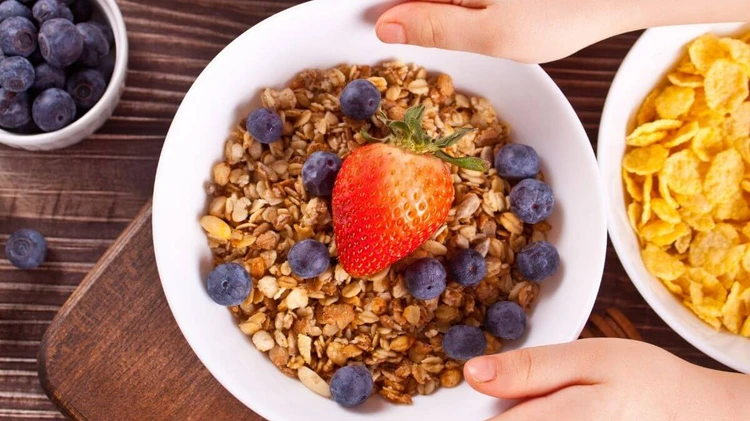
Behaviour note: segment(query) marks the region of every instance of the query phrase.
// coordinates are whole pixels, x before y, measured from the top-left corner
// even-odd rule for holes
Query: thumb
[[[611,360],[629,348],[627,341],[595,339],[587,339],[566,344],[524,349],[471,359],[464,367],[465,378],[471,387],[482,393],[500,398],[515,399],[531,398],[547,395],[561,389],[576,385],[590,385],[604,383],[608,374],[616,364]]]
[[[473,9],[451,4],[422,2],[408,2],[397,5],[385,12],[378,20],[376,24],[376,32],[381,41],[388,43],[416,45],[420,46],[472,52],[491,55],[494,47],[492,32],[493,25],[485,24],[488,20],[487,9]]]

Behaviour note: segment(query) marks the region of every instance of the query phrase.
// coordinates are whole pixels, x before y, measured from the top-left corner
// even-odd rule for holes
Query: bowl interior
[[[395,406],[375,397],[355,411],[345,410],[307,390],[301,383],[283,376],[241,333],[227,310],[213,303],[205,292],[203,279],[211,267],[211,255],[198,220],[206,212],[207,198],[203,187],[209,180],[212,166],[222,158],[223,146],[232,126],[259,102],[258,95],[263,87],[283,87],[295,73],[306,68],[329,67],[343,62],[372,64],[391,58],[422,64],[429,70],[450,73],[458,90],[488,97],[503,120],[510,124],[516,141],[532,145],[540,154],[546,174],[557,196],[557,206],[550,223],[555,227],[550,239],[559,249],[563,265],[557,276],[544,282],[525,337],[513,346],[529,346],[566,342],[576,339],[590,314],[600,283],[606,246],[605,218],[596,165],[589,141],[570,104],[548,76],[539,67],[462,53],[381,44],[374,35],[373,24],[383,2],[376,0],[350,2],[323,0],[302,4],[266,20],[236,39],[209,64],[184,99],[167,137],[160,160],[155,187],[153,222],[155,252],[163,287],[176,320],[194,351],[217,379],[241,401],[266,418],[274,420],[321,419],[332,420],[428,418],[432,420],[485,419],[498,413],[502,403],[475,393],[467,385],[438,391],[438,397],[416,398],[413,406]]]
[[[638,41],[621,66],[610,90],[602,117],[598,147],[598,158],[605,189],[609,232],[613,243],[627,273],[646,300],[669,326],[696,347],[718,361],[739,371],[750,372],[750,340],[726,333],[715,331],[696,317],[655,278],[648,273],[641,259],[638,242],[627,218],[621,175],[621,162],[625,148],[625,134],[633,127],[635,116],[643,100],[653,88],[661,83],[668,72],[685,53],[688,43],[704,33],[711,32],[721,35],[734,35],[750,29],[750,25],[734,23],[730,24],[695,25],[658,28],[647,31]]]

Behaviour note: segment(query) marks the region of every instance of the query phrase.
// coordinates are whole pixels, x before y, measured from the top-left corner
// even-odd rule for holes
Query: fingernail
[[[489,358],[477,358],[467,363],[467,369],[469,374],[476,382],[485,383],[494,380],[496,376],[496,368]]]
[[[378,35],[381,40],[386,43],[397,43],[401,44],[406,42],[406,38],[404,28],[401,24],[395,23],[384,23],[378,27],[377,32]]]

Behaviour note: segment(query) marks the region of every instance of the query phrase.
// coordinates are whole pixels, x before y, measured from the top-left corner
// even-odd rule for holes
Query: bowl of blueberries
[[[124,21],[115,0],[0,0],[0,144],[31,150],[47,150],[63,148],[79,142],[92,134],[112,115],[123,91],[127,65],[127,39]]]

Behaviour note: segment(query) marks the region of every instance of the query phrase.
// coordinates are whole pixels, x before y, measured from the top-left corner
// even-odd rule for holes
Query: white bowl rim
[[[168,293],[171,287],[161,279],[163,270],[158,263],[161,249],[170,247],[168,242],[158,240],[160,228],[157,224],[159,219],[158,214],[165,214],[166,204],[161,203],[159,191],[166,187],[159,183],[160,172],[164,170],[160,160],[157,170],[153,199],[153,211],[152,226],[154,249],[157,260],[157,267],[168,304],[174,318],[187,342],[200,361],[226,390],[254,412],[270,420],[285,419],[275,407],[265,401],[253,401],[251,406],[249,402],[227,387],[223,374],[216,370],[214,363],[201,352],[201,346],[196,346],[199,339],[191,334],[187,324],[174,309],[175,296]],[[600,288],[605,263],[607,244],[604,190],[600,176],[592,181],[598,194],[596,220],[590,221],[592,228],[603,233],[599,241],[596,255],[591,256],[595,264],[595,272],[599,275],[595,287],[581,294],[588,309],[592,312]],[[279,20],[286,19],[285,12],[294,10],[299,12],[307,8],[316,7],[320,1],[297,4],[269,17],[249,28],[230,43],[211,60],[194,82],[195,85],[217,62],[219,57],[223,55],[251,31],[275,24]],[[550,76],[538,65],[526,65],[530,71],[537,73],[542,81],[550,87],[553,94],[564,100],[567,105],[562,111],[576,122],[577,139],[581,139],[590,147],[590,140],[581,122],[569,101]],[[588,313],[575,323],[576,328],[571,333],[568,342],[578,339],[588,320]],[[592,172],[598,175],[599,171],[593,151],[590,150],[587,164]],[[162,151],[163,156],[177,140],[169,137],[173,128],[169,128]],[[192,99],[192,86],[183,100],[183,104]],[[181,112],[178,108],[174,121]]]
[[[697,349],[722,364],[735,370],[746,373],[750,373],[750,360],[743,362],[730,359],[722,350],[701,339],[688,327],[680,323],[676,316],[662,307],[652,289],[647,287],[646,282],[660,282],[653,277],[647,280],[641,279],[632,261],[619,256],[627,256],[625,240],[621,237],[612,234],[612,227],[618,224],[615,205],[610,203],[610,196],[605,194],[607,221],[611,241],[621,263],[631,281],[647,303],[662,320],[680,336]],[[625,69],[638,60],[640,47],[647,44],[650,38],[656,36],[662,31],[670,30],[670,27],[661,27],[646,30],[633,45],[621,64],[613,80],[603,108],[598,137],[597,156],[601,155],[608,133],[609,121],[619,118],[615,113],[612,99],[616,89],[625,77]],[[604,172],[607,164],[603,160],[599,160],[600,173]],[[741,25],[743,22],[732,22],[727,25]],[[684,26],[705,26],[704,24]],[[606,185],[604,190],[608,191]]]
[[[128,40],[125,22],[119,7],[114,0],[94,0],[102,9],[106,9],[109,13],[104,13],[106,17],[111,16],[112,20],[108,19],[115,39],[115,66],[112,76],[102,97],[97,103],[80,118],[69,125],[59,130],[51,132],[29,135],[18,134],[7,131],[0,128],[0,143],[6,142],[17,147],[37,146],[55,143],[61,139],[76,137],[80,132],[84,131],[99,119],[99,115],[107,109],[112,101],[116,101],[119,97],[119,92],[126,76],[128,61]]]

